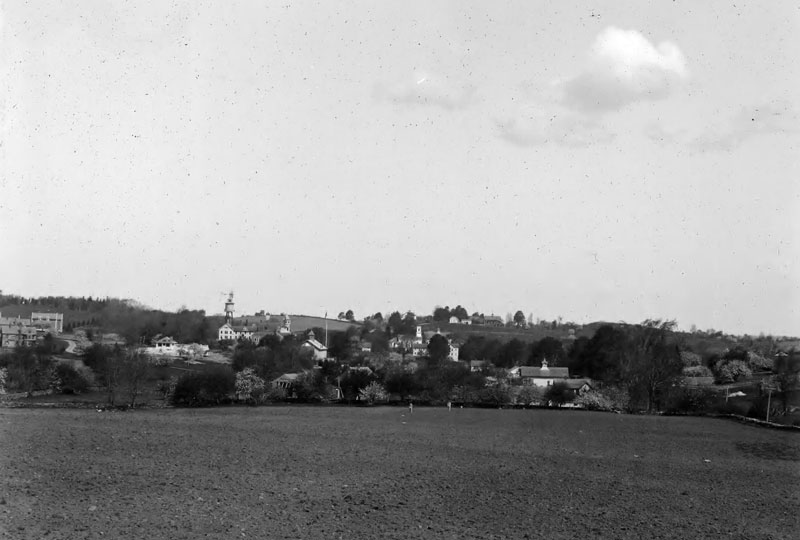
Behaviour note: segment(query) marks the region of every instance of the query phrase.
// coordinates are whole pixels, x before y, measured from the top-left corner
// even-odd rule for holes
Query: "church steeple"
[[[229,324],[233,324],[234,312],[234,293],[231,291],[229,294],[228,300],[225,304],[225,322]]]

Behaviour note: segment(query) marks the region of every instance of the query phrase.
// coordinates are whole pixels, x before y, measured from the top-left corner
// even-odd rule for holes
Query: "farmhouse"
[[[31,345],[48,333],[57,334],[63,331],[63,314],[56,313],[33,312],[30,318],[14,317],[0,317],[0,348],[14,348],[20,345]]]
[[[157,336],[152,342],[153,347],[160,351],[171,351],[176,348],[177,342],[172,338],[168,336]]]
[[[484,318],[484,324],[487,326],[500,327],[505,326],[502,317],[491,315]]]
[[[521,366],[510,371],[510,376],[515,376],[521,379],[523,385],[530,385],[544,387],[550,386],[556,382],[566,382],[569,378],[569,369],[565,367],[549,367],[546,359],[543,359],[541,367]]]
[[[254,330],[245,325],[243,326],[237,325],[235,326],[231,323],[226,323],[221,326],[218,331],[218,341],[228,340],[233,341],[241,339],[253,340]]]
[[[567,379],[569,380],[563,381],[567,388],[569,390],[576,396],[580,396],[593,389],[593,382],[589,379]]]
[[[10,321],[7,319],[0,324],[0,347],[5,348],[14,348],[21,345],[31,345],[35,343],[39,337],[39,333],[36,328],[30,325],[25,321],[20,319],[16,320],[12,319]]]

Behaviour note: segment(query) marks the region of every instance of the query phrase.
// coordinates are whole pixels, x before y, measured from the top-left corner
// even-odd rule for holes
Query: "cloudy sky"
[[[800,334],[800,61],[800,10],[795,3],[693,2],[506,2],[80,2],[78,6],[6,0],[0,9],[1,168],[0,189],[1,289],[24,295],[56,294],[131,297],[157,308],[222,310],[223,291],[235,290],[239,312],[335,313],[352,307],[357,316],[395,309],[429,313],[436,304],[502,315],[519,309],[545,319],[639,321],[649,317],[676,318],[680,325],[752,333]]]

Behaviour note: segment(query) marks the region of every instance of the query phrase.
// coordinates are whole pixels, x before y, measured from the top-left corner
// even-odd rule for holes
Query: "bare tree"
[[[776,356],[773,369],[774,374],[772,378],[772,383],[778,392],[777,396],[780,400],[782,405],[783,413],[787,412],[789,408],[790,397],[792,393],[800,389],[800,360],[794,355],[797,354],[793,351],[789,354],[780,351]]]
[[[621,358],[621,377],[628,387],[632,398],[646,399],[648,412],[658,409],[665,392],[681,378],[683,363],[677,348],[670,340],[670,335],[677,324],[673,321],[647,320],[631,329],[629,339]]]
[[[135,407],[137,397],[141,396],[147,376],[150,362],[146,355],[135,349],[131,349],[125,353],[121,368],[121,381],[124,386],[128,400],[128,406],[132,408]]]
[[[122,379],[122,366],[126,350],[116,345],[113,350],[105,352],[101,359],[100,366],[103,384],[106,387],[108,404],[112,406],[116,405],[116,395]]]

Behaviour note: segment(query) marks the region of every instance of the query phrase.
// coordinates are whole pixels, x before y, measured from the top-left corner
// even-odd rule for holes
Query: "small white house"
[[[313,351],[313,355],[315,360],[326,360],[328,355],[328,348],[324,345],[315,339],[315,335],[313,331],[310,331],[306,340],[301,346],[304,348],[309,348]]]

